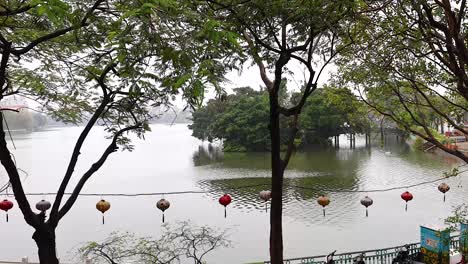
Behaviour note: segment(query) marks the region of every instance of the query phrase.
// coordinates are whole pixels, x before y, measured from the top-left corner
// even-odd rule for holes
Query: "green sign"
[[[428,264],[450,264],[450,231],[446,230],[440,231],[421,226],[421,244],[422,262]]]

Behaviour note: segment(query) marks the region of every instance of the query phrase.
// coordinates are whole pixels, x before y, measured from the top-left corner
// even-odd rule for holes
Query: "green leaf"
[[[182,85],[186,83],[186,81],[190,79],[192,76],[192,74],[191,73],[187,73],[183,75],[178,79],[177,80],[173,85],[173,89],[176,90],[182,86]]]

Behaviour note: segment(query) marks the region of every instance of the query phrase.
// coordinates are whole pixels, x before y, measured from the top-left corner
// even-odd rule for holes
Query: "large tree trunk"
[[[283,249],[282,226],[282,205],[283,183],[283,179],[284,167],[281,159],[280,144],[280,127],[278,105],[278,97],[276,91],[270,91],[270,126],[271,148],[272,187],[271,185],[272,197],[270,215],[270,259],[272,264],[283,264]]]
[[[28,224],[36,229],[36,231],[33,235],[33,239],[35,240],[38,247],[39,258],[41,264],[59,264],[58,260],[56,256],[55,237],[55,230],[44,223],[45,221],[45,214],[36,215],[32,211],[23,189],[18,171],[7,147],[7,143],[5,137],[5,132],[3,128],[3,114],[0,110],[0,158],[1,162],[8,174],[10,183],[14,193],[18,205],[22,212],[25,220]]]
[[[41,264],[59,264],[56,254],[55,232],[51,227],[50,229],[45,223],[40,230],[36,230],[33,235],[33,238],[38,246],[38,250],[39,260]]]

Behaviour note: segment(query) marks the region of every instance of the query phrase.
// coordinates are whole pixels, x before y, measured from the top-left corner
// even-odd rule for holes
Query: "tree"
[[[349,129],[356,133],[362,133],[368,131],[370,125],[366,113],[368,108],[361,102],[359,102],[355,95],[347,88],[337,88],[327,86],[318,90],[309,97],[304,106],[303,112],[300,119],[300,127],[304,135],[302,141],[303,144],[323,143],[328,144],[329,137],[341,134]]]
[[[355,44],[339,60],[340,73],[337,82],[352,88],[359,92],[363,101],[382,115],[391,120],[407,131],[412,133],[431,143],[446,152],[468,162],[468,157],[456,149],[444,144],[433,131],[445,123],[453,127],[466,136],[467,132],[459,117],[467,111],[468,85],[467,72],[468,52],[466,46],[466,1],[430,1],[413,0],[409,1],[363,1],[361,31],[353,37]]]
[[[468,224],[468,204],[464,203],[455,208],[452,215],[445,219],[445,223],[448,224],[451,231],[461,231],[460,223]],[[468,230],[464,230],[463,232],[460,232],[460,238],[459,242],[460,252],[462,256],[462,261],[459,263],[464,263],[463,260],[467,261],[468,255]]]
[[[209,100],[205,106],[197,108],[192,114],[192,124],[188,126],[192,131],[192,136],[197,138],[203,141],[207,140],[211,143],[214,140],[219,139],[214,127],[214,123],[215,123],[219,115],[225,112],[226,108],[226,100],[222,100],[220,99],[213,99]]]
[[[27,224],[34,228],[33,238],[38,246],[39,259],[41,263],[56,264],[55,230],[60,221],[72,208],[88,179],[103,166],[108,156],[120,148],[131,150],[130,140],[126,136],[130,131],[141,137],[148,128],[149,106],[169,105],[171,97],[181,93],[190,105],[198,105],[203,99],[204,89],[210,85],[218,87],[226,68],[218,59],[224,48],[231,49],[234,43],[226,41],[222,34],[212,38],[212,27],[206,27],[199,17],[184,13],[190,11],[183,2],[169,1],[150,1],[143,3],[139,1],[52,1],[33,0],[29,1],[9,1],[0,5],[1,26],[0,35],[0,100],[10,95],[19,94],[43,104],[43,108],[57,118],[66,122],[79,123],[85,120],[85,125],[74,146],[67,169],[59,188],[48,219],[44,213],[34,213],[26,196],[15,164],[12,159],[6,142],[2,111],[0,111],[0,160],[8,174],[15,198]],[[100,157],[79,179],[68,198],[64,198],[81,152],[81,148],[92,128],[98,123],[105,126],[109,134],[109,144]]]
[[[294,148],[294,142],[298,129],[299,116],[307,99],[317,87],[317,81],[320,77],[323,69],[349,43],[344,37],[348,32],[353,31],[350,19],[354,9],[354,1],[291,1],[230,1],[204,0],[210,9],[202,11],[223,23],[222,27],[226,30],[235,32],[239,38],[247,55],[259,69],[261,78],[268,92],[269,106],[269,119],[268,124],[270,139],[272,179],[272,199],[270,215],[270,259],[273,264],[283,263],[282,208],[283,184],[284,172],[288,164]],[[308,77],[304,82],[304,88],[301,99],[295,106],[281,106],[279,102],[279,96],[281,84],[288,65],[292,60],[303,66]],[[281,157],[280,115],[290,118],[290,130],[287,149],[285,155]],[[322,67],[316,68],[317,63],[321,63]]]
[[[101,242],[89,242],[79,250],[81,256],[92,259],[94,263],[108,263],[112,264],[127,263],[162,264],[177,263],[181,263],[184,259],[193,260],[195,264],[204,264],[204,257],[210,252],[219,248],[227,247],[231,244],[227,237],[227,231],[220,231],[204,226],[199,227],[190,225],[188,222],[179,222],[175,226],[165,225],[163,233],[159,239],[145,238],[136,238],[135,235],[126,233],[113,233],[105,240]]]
[[[92,3],[86,2],[89,6],[76,6],[76,10],[73,16],[67,16],[67,11],[72,7],[68,4],[60,1],[50,5],[45,1],[14,1],[4,2],[1,7],[0,14],[2,18],[2,28],[0,36],[0,46],[2,57],[0,65],[0,100],[6,96],[19,93],[19,86],[14,81],[20,66],[19,60],[27,54],[32,53],[44,42],[51,41],[72,31],[86,26],[90,18],[96,11],[103,1],[98,0]],[[36,229],[34,237],[39,249],[39,257],[42,263],[58,263],[55,253],[55,237],[54,230],[45,228],[44,222],[45,216],[41,214],[35,214],[31,208],[22,186],[18,171],[12,159],[5,140],[5,131],[3,125],[3,114],[0,110],[0,156],[1,162],[8,174],[15,197],[27,223]],[[11,56],[15,56],[17,61],[12,61]],[[31,61],[36,56],[31,56]],[[111,153],[113,148],[108,148]]]
[[[193,124],[188,126],[194,131],[192,135],[202,140],[206,139],[211,142],[216,139],[223,141],[223,150],[227,152],[270,151],[270,140],[268,128],[266,123],[269,117],[269,104],[266,91],[256,91],[247,87],[233,89],[235,93],[227,96],[223,99],[212,99],[204,106],[195,110],[193,114]],[[318,143],[328,144],[329,137],[338,135],[350,129],[356,133],[368,132],[369,121],[366,116],[366,106],[357,100],[356,96],[347,88],[335,88],[327,86],[322,89],[319,89],[307,99],[301,116],[299,129],[300,139],[296,139],[297,147],[303,147]],[[286,86],[279,97],[279,104],[284,106],[297,104],[301,97],[302,93],[292,93],[290,101]],[[280,121],[281,135],[281,148],[285,150],[289,133],[287,119],[281,116]],[[283,84],[287,81],[283,80]]]
[[[268,120],[268,99],[265,93],[264,95],[250,96],[240,96],[238,99],[227,106],[225,112],[219,115],[213,126],[220,138],[224,139],[224,150],[237,152],[240,151],[263,151],[268,148],[269,143],[268,128],[265,121]]]
[[[234,94],[229,95],[224,98],[212,99],[203,107],[196,109],[193,114],[193,124],[189,126],[193,131],[192,135],[203,140],[207,138],[211,143],[213,139],[223,140],[223,150],[233,152],[256,151],[264,151],[268,149],[269,144],[268,129],[266,123],[268,119],[268,99],[265,91],[256,91],[249,87],[234,88]]]

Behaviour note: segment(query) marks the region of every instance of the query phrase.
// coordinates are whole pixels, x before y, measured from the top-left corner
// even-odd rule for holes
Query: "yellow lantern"
[[[104,224],[105,222],[104,217],[104,213],[110,209],[110,203],[103,199],[101,199],[96,205],[96,209],[102,213],[102,223]]]

